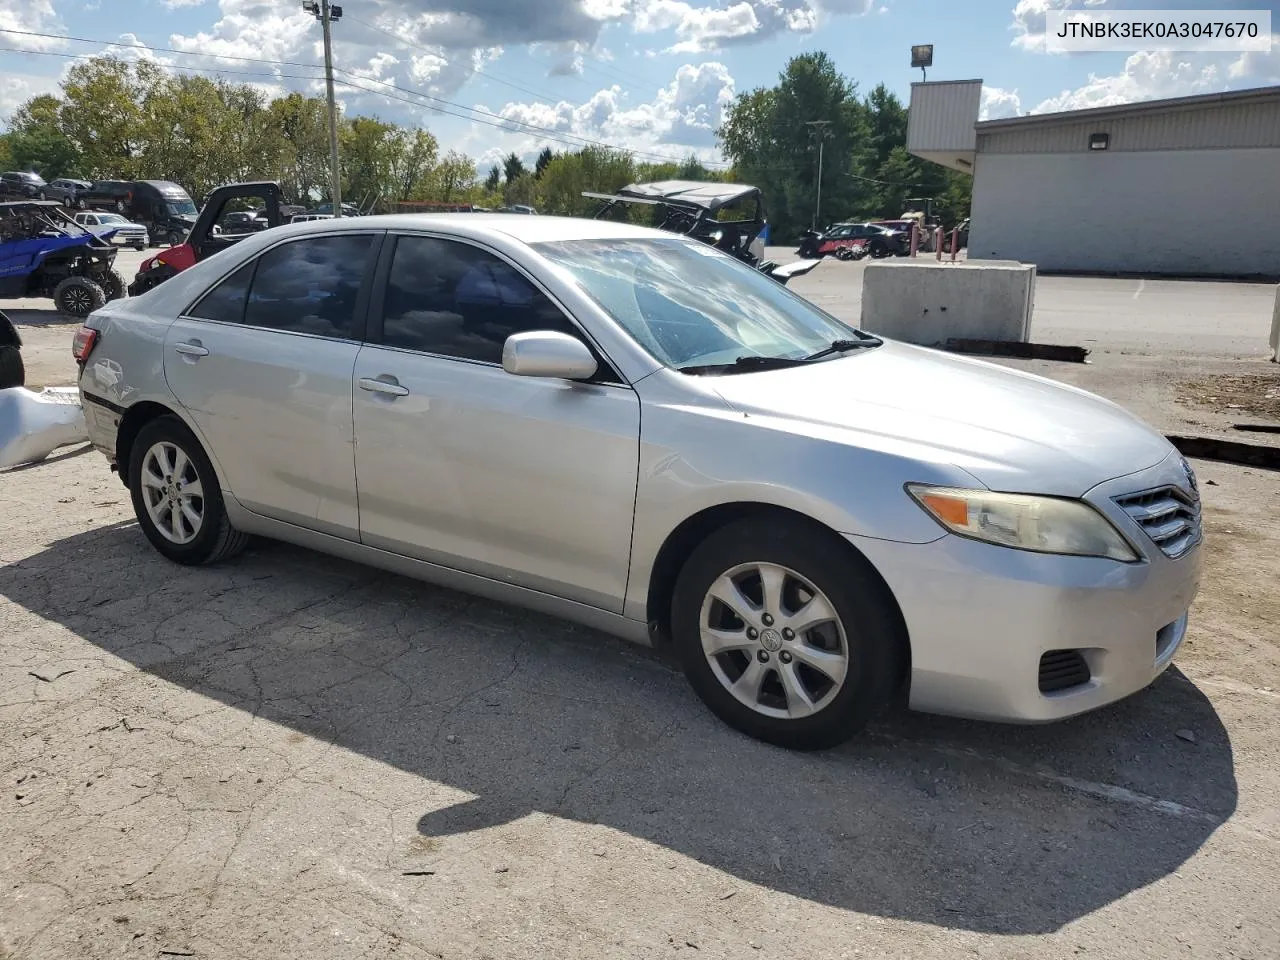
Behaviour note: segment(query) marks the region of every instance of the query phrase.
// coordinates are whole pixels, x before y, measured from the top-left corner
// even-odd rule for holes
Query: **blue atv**
[[[61,315],[81,319],[107,302],[125,295],[125,281],[114,268],[116,250],[110,241],[115,230],[94,235],[67,216],[56,201],[33,201],[0,202],[0,298],[51,297]]]

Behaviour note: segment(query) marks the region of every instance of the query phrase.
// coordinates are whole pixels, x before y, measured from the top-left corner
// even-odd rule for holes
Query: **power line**
[[[479,116],[463,116],[434,106],[428,107],[440,113],[470,122],[477,122],[512,132],[513,125],[537,132],[547,139],[573,147],[597,146],[663,162],[680,163],[683,159],[641,150],[621,147],[600,140],[562,132],[480,110],[420,91],[402,87],[390,82],[363,76],[349,69],[334,67],[335,72],[448,106]],[[154,46],[138,43],[132,44],[66,35],[1,28],[0,32],[51,39],[56,39],[114,47],[169,53],[190,57],[199,57],[282,66],[295,66],[318,70],[324,69],[321,65],[294,61],[246,57],[226,54],[204,53]],[[377,91],[355,86],[347,81],[343,85],[418,107],[429,105],[402,100]],[[700,161],[706,166],[730,166],[723,161]],[[42,54],[46,51],[20,51],[26,53]],[[489,117],[499,122],[490,122],[481,117]]]

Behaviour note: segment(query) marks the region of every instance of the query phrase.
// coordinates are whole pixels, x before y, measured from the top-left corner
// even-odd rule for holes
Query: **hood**
[[[905,445],[928,450],[930,459],[953,463],[993,490],[1077,497],[1103,481],[1145,469],[1162,461],[1173,448],[1163,436],[1113,402],[1057,382],[990,363],[888,341],[880,347],[852,352],[836,360],[780,370],[722,376],[710,381],[723,399],[744,414],[789,420],[789,429],[802,431],[807,423],[826,436],[833,427],[857,445],[901,448]]]

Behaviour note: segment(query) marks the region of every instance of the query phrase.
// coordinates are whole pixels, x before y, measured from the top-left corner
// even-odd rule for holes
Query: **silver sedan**
[[[141,530],[162,555],[186,565],[225,561],[253,535],[276,538],[575,620],[636,641],[672,645],[698,695],[724,720],[750,735],[795,748],[819,748],[847,739],[902,690],[918,710],[1023,722],[1062,719],[1143,689],[1168,665],[1183,638],[1200,574],[1200,503],[1192,470],[1163,437],[1115,405],[1081,391],[1005,368],[884,340],[842,323],[765,276],[697,241],[625,225],[567,218],[460,215],[377,217],[291,225],[250,237],[136,298],[114,301],[91,316],[75,343],[88,432],[130,490]]]

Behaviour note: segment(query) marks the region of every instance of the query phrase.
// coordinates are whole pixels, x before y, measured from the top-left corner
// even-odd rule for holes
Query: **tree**
[[[303,203],[313,196],[317,198],[328,193],[330,166],[328,143],[327,106],[323,99],[306,97],[299,93],[292,93],[285,97],[274,100],[269,106],[270,121],[281,137],[280,152],[276,160],[277,175],[287,195]]]
[[[430,178],[435,168],[438,151],[438,140],[423,128],[411,132],[401,128],[393,134],[389,143],[389,170],[392,193],[387,195],[387,199],[409,200]]]
[[[56,128],[41,127],[25,132],[14,132],[8,139],[9,155],[9,165],[20,170],[32,170],[38,172],[47,180],[79,175],[80,154],[73,143]]]
[[[637,179],[635,166],[630,154],[602,147],[590,146],[576,152],[558,154],[545,169],[539,184],[539,209],[549,213],[578,216],[587,216],[597,208],[598,202],[581,196],[584,191],[612,193]]]
[[[147,130],[143,120],[142,105],[164,78],[161,66],[145,60],[132,64],[110,56],[79,63],[71,67],[62,85],[63,101],[58,114],[61,131],[81,153],[81,172],[90,179],[116,178],[136,179],[140,173],[139,160],[146,144]]]
[[[537,157],[534,176],[540,180],[546,168],[554,158],[555,154],[550,146],[543,148]]]
[[[475,164],[469,157],[455,150],[450,150],[432,172],[421,199],[429,199],[441,202],[456,202],[459,196],[474,186],[477,175]]]
[[[763,190],[775,238],[793,238],[814,220],[821,187],[821,227],[832,221],[886,216],[895,217],[903,212],[903,201],[910,197],[935,197],[945,222],[954,222],[956,211],[967,208],[969,179],[905,153],[907,112],[898,98],[881,83],[861,100],[855,83],[839,74],[827,54],[816,52],[794,57],[787,63],[776,86],[742,92],[730,106],[717,136],[733,167],[728,179],[753,183]],[[818,180],[819,141],[822,148],[821,184]],[[809,121],[827,121],[820,128]]]
[[[491,167],[484,184],[486,190],[490,192],[496,192],[501,184],[502,172],[498,166],[495,165]]]
[[[510,180],[503,186],[503,201],[505,205],[525,205],[534,206],[536,202],[535,190],[537,182],[533,174],[526,171],[519,174],[514,180]]]
[[[508,184],[510,184],[526,172],[523,163],[517,154],[513,152],[504,159],[503,164],[504,181]]]

